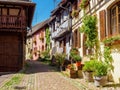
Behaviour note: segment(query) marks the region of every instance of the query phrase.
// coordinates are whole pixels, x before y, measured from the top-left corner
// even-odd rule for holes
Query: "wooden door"
[[[22,43],[20,37],[21,36],[15,33],[0,33],[0,72],[6,72],[19,71],[17,70],[21,69],[23,61],[22,63]]]

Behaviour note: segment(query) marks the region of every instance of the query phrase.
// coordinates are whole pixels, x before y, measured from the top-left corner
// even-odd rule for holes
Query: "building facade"
[[[82,21],[84,17],[84,15],[89,15],[96,16],[97,18],[97,24],[98,36],[100,43],[100,49],[103,55],[104,51],[104,47],[107,46],[104,42],[105,39],[120,37],[120,15],[120,0],[86,0],[85,5],[84,3],[84,8],[83,10],[80,6],[82,2],[82,0],[62,0],[58,5],[58,7],[54,10],[52,12],[51,16],[55,16],[55,17],[50,24],[51,35],[52,41],[51,39],[52,46],[54,53],[57,52],[63,52],[67,54],[68,60],[69,58],[69,53],[71,48],[78,48],[79,52],[80,52],[80,56],[82,56],[84,62],[84,57],[85,57],[91,53],[85,44],[86,38],[84,33],[80,33],[80,27],[81,27],[83,23]],[[120,55],[119,50],[120,44],[118,39],[113,43],[109,45],[113,46],[111,48],[111,53],[113,60],[112,64],[114,68],[111,72],[113,77],[113,80],[117,83],[119,83],[120,73],[119,74],[120,66],[120,59],[119,61]],[[72,29],[70,24],[70,22],[72,19]],[[70,17],[71,15],[72,17],[72,18]],[[67,11],[68,9],[68,13]]]
[[[33,48],[31,47],[33,46],[32,41],[32,30],[29,30],[27,34],[26,47],[26,55],[25,59],[27,60],[31,60],[33,56],[32,53]]]
[[[25,56],[25,51],[26,37],[27,29],[31,27],[32,20],[34,12],[35,6],[35,4],[31,2],[24,0],[20,1],[22,0],[0,0],[0,58],[1,56],[0,63],[0,72],[7,72],[18,71],[23,68],[24,64]]]
[[[119,25],[120,27],[119,22],[120,14],[119,16],[120,9],[119,11],[120,0],[90,0],[90,1],[88,0],[88,4],[87,2],[85,6],[85,11],[79,7],[80,8],[75,8],[78,6],[80,6],[81,2],[81,0],[74,0],[77,2],[74,2],[75,4],[73,7],[74,10],[71,11],[77,10],[78,12],[77,17],[73,17],[72,22],[72,29],[73,33],[77,30],[82,26],[82,21],[84,16],[84,12],[86,15],[90,15],[98,17],[97,18],[98,37],[99,37],[101,51],[103,55],[104,51],[104,47],[107,45],[104,42],[104,40],[112,38],[119,37],[120,33],[119,30],[120,32]],[[112,64],[114,68],[111,72],[113,77],[113,80],[117,83],[119,83],[120,81],[119,82],[120,75],[119,71],[120,69],[119,64],[120,66],[120,59],[119,61],[120,56],[119,49],[120,45],[119,45],[120,43],[115,43],[120,41],[118,40],[119,41],[114,41],[113,45],[112,43],[111,46],[111,53],[113,60]],[[79,47],[80,45],[79,50],[82,57],[83,57],[90,54],[89,53],[89,52],[85,45],[85,39],[86,41],[84,34],[82,33],[80,33],[80,38],[77,40],[80,40]],[[75,40],[73,41],[77,43],[79,43],[75,41]],[[76,38],[77,39],[78,35]],[[76,43],[72,43],[74,44]]]
[[[72,19],[70,14],[71,10],[71,1],[68,1],[65,0],[61,1],[56,9],[51,12],[51,16],[54,17],[55,15],[55,18],[51,21],[50,26],[51,36],[52,40],[51,44],[52,43],[53,50],[51,50],[55,53],[56,52],[65,53],[67,55],[67,59],[69,59],[69,54],[71,47],[72,35],[71,37],[72,30],[71,25],[72,27]]]
[[[45,38],[46,33],[46,29],[49,28],[48,24],[50,19],[48,19],[36,25],[32,28],[32,50],[33,48],[32,53],[33,60],[37,60],[40,56],[40,54],[44,51],[45,51],[47,46],[46,45],[46,36]]]

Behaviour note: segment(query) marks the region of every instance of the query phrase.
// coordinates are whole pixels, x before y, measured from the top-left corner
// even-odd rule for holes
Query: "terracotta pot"
[[[81,61],[77,61],[79,62],[76,62],[76,66],[78,67],[81,66]]]

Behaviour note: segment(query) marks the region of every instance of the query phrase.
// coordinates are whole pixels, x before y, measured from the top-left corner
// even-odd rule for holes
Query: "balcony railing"
[[[11,29],[9,28],[16,29],[22,29],[26,28],[26,18],[22,16],[17,16],[7,15],[4,15],[0,16],[0,30],[1,28],[4,29],[9,29],[7,28]]]
[[[65,21],[56,29],[56,31],[52,33],[52,38],[54,38],[62,36],[64,33],[69,32],[72,25],[71,23],[71,19],[69,19]]]

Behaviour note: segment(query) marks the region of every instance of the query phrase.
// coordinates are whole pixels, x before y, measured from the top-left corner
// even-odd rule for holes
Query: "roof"
[[[35,6],[36,4],[32,2],[31,2],[28,0],[0,0],[0,4],[9,5],[14,5],[23,6],[27,8],[28,10],[28,25],[26,26],[31,27],[33,16],[35,8]]]
[[[36,25],[32,27],[32,34],[33,34],[39,30],[40,29],[44,27],[50,23],[55,17],[50,17],[50,18],[44,21],[39,23]]]
[[[33,34],[39,30],[40,29],[47,25],[48,25],[49,19],[48,19],[44,21],[39,23],[36,25],[32,27],[32,34]]]
[[[60,7],[65,4],[66,2],[67,4],[67,0],[62,0],[52,12],[51,10],[51,15],[52,17],[55,13],[60,12],[58,11],[64,8]]]
[[[55,17],[54,15],[53,17],[51,17],[48,19],[44,21],[39,23],[36,25],[32,27],[32,31],[30,30],[28,31],[27,36],[28,37],[32,36],[32,35],[42,28],[50,23]]]

